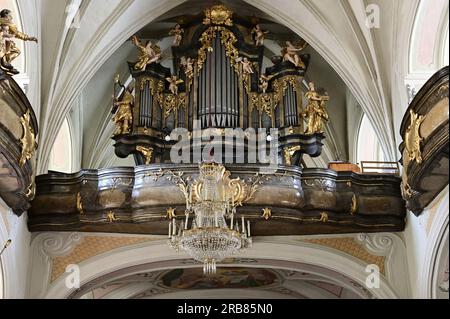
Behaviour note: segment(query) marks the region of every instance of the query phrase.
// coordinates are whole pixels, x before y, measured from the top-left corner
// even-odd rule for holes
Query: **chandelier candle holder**
[[[184,183],[178,185],[182,190],[186,198],[186,204],[185,219],[177,222],[175,218],[169,223],[169,245],[177,251],[184,251],[194,259],[204,264],[203,271],[205,275],[216,274],[216,264],[224,259],[252,246],[250,221],[245,222],[245,217],[241,216],[240,224],[236,215],[236,206],[242,206],[242,202],[249,199],[249,194],[255,193],[239,178],[231,180],[230,173],[223,165],[214,163],[201,163],[200,168],[200,173],[198,178],[188,185]],[[191,223],[189,223],[191,215]]]

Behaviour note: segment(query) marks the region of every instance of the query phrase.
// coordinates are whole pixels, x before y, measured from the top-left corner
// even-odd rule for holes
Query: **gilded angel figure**
[[[268,32],[270,31],[264,31],[258,23],[252,30],[251,33],[254,34],[255,41],[255,45],[258,46],[263,46],[266,34],[270,33]]]
[[[116,130],[113,136],[130,133],[133,118],[132,109],[134,105],[134,97],[132,94],[133,90],[133,86],[130,85],[127,89],[125,89],[124,93],[121,99],[114,102],[113,112],[114,116],[112,120],[116,125]]]
[[[295,65],[297,67],[305,68],[305,65],[300,56],[298,52],[302,51],[307,45],[306,41],[303,45],[297,47],[290,42],[291,41],[286,41],[286,47],[283,48],[282,52],[283,60],[285,61],[289,61]]]
[[[148,41],[144,47],[141,42],[137,36],[132,36],[132,43],[137,47],[139,52],[138,59],[139,60],[136,64],[134,68],[137,70],[145,71],[147,65],[154,63],[161,59],[161,49],[155,44],[150,41]]]
[[[183,67],[187,78],[192,78],[194,74],[194,67],[195,59],[188,57],[189,58],[183,57],[182,56],[180,63]]]
[[[5,9],[0,12],[0,67],[5,71],[12,74],[17,74],[20,72],[11,65],[12,61],[16,59],[21,53],[21,52],[12,39],[19,39],[25,41],[29,41],[38,42],[37,38],[29,36],[26,34],[19,31],[17,26],[13,22],[11,11],[7,9]]]
[[[170,84],[169,87],[170,92],[174,95],[178,95],[178,85],[184,82],[183,80],[179,79],[178,78],[176,75],[172,75],[171,77],[166,78],[166,79],[169,83]]]
[[[325,104],[329,99],[328,95],[320,95],[315,89],[315,85],[311,82],[309,85],[309,91],[304,95],[308,100],[308,104],[305,109],[305,112],[301,115],[308,118],[306,134],[308,135],[316,133],[323,133],[324,127],[324,122],[328,121],[329,117],[326,108]]]
[[[239,58],[235,60],[243,65],[242,66],[243,73],[247,75],[254,74],[253,68],[252,66],[252,62],[245,57],[243,58]]]

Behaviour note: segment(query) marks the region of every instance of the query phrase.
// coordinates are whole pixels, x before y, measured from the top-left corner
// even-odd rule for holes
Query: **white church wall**
[[[13,299],[24,298],[27,284],[27,275],[29,260],[29,256],[31,235],[28,231],[27,226],[27,219],[25,214],[20,218],[13,214],[9,207],[0,199],[0,245],[2,248],[8,239],[12,240],[11,244],[4,252],[0,260],[2,269],[3,279],[3,285],[0,285],[1,293],[2,298]]]
[[[449,192],[448,185],[419,217],[409,213],[407,221],[407,226],[404,234],[407,250],[410,279],[412,291],[412,297],[421,299],[426,298],[436,298],[436,293],[435,289],[437,272],[439,272],[439,263],[442,256],[442,246],[446,244],[448,248],[448,234]],[[448,259],[448,250],[446,259]]]

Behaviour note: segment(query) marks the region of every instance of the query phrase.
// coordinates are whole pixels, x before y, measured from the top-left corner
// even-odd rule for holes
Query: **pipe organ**
[[[157,59],[161,50],[150,42],[145,45],[136,41],[140,54],[138,63],[129,63],[130,72],[134,80],[134,92],[135,100],[132,109],[132,128],[128,134],[114,135],[116,154],[122,158],[134,153],[137,164],[167,162],[169,149],[176,142],[168,140],[167,136],[174,128],[222,130],[226,128],[263,128],[267,129],[276,128],[280,129],[280,157],[294,146],[300,146],[298,154],[307,153],[313,156],[320,155],[323,136],[323,131],[305,136],[304,97],[307,90],[302,84],[310,59],[309,55],[299,53],[300,49],[293,47],[284,49],[286,55],[273,57],[272,61],[274,65],[263,70],[264,46],[252,36],[252,25],[248,21],[238,18],[233,20],[232,13],[221,5],[206,10],[205,17],[199,17],[184,25],[178,25],[175,30],[183,30],[176,44],[172,47],[173,69],[162,66],[159,61],[147,62]],[[151,159],[145,156],[143,150],[151,151]],[[299,165],[301,156],[292,162]],[[122,89],[116,85],[116,91]]]

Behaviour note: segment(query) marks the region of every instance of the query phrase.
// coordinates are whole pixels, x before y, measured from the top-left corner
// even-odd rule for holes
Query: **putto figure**
[[[270,32],[268,31],[263,31],[258,23],[252,30],[251,33],[254,34],[255,40],[255,45],[258,46],[263,46],[264,44],[265,36]]]
[[[132,111],[134,104],[134,97],[132,94],[133,90],[133,86],[131,84],[125,91],[123,97],[118,101],[114,101],[114,107],[112,113],[115,114],[112,120],[116,125],[116,130],[114,136],[125,134],[130,134],[133,117]]]
[[[250,74],[254,74],[254,72],[252,66],[252,62],[248,60],[248,58],[244,57],[246,58],[238,58],[238,60],[242,65],[243,70],[242,68],[244,74],[248,75]]]
[[[178,85],[184,82],[183,80],[179,79],[178,78],[176,75],[172,75],[171,77],[165,79],[170,83],[169,88],[170,92],[174,95],[178,95]]]
[[[267,89],[268,89],[269,81],[272,78],[264,74],[263,73],[260,77],[259,82],[260,83],[259,86],[260,90],[264,93],[266,93]]]
[[[137,47],[139,52],[138,59],[139,60],[134,67],[137,70],[145,71],[147,65],[158,62],[161,58],[161,49],[155,44],[150,41],[144,46],[141,42],[137,36],[132,36],[132,43]]]
[[[308,100],[308,104],[305,109],[305,112],[301,115],[308,118],[307,129],[305,133],[306,135],[310,135],[316,133],[323,133],[324,127],[324,122],[328,121],[329,117],[325,106],[326,102],[330,100],[328,95],[320,95],[315,89],[314,83],[310,82],[309,85],[309,91],[304,95]]]
[[[286,46],[282,51],[283,60],[285,61],[289,61],[295,65],[297,67],[305,68],[305,65],[298,53],[299,52],[303,50],[307,45],[306,41],[302,46],[298,47],[294,46],[290,41],[286,41]]]
[[[185,74],[187,78],[192,78],[194,75],[194,67],[195,59],[189,58],[191,57],[185,58],[187,57],[182,57],[180,63],[183,66]]]
[[[169,35],[174,36],[173,45],[176,46],[180,46],[181,42],[183,38],[184,30],[181,26],[180,24],[177,24],[174,29],[172,29],[169,33]]]
[[[37,38],[29,36],[24,33],[20,32],[17,27],[13,22],[11,11],[7,9],[5,9],[0,12],[0,66],[2,70],[9,74],[13,75],[20,73],[11,65],[12,61],[16,59],[21,53],[21,52],[17,47],[13,39],[19,39],[25,41],[31,41],[38,42]]]

